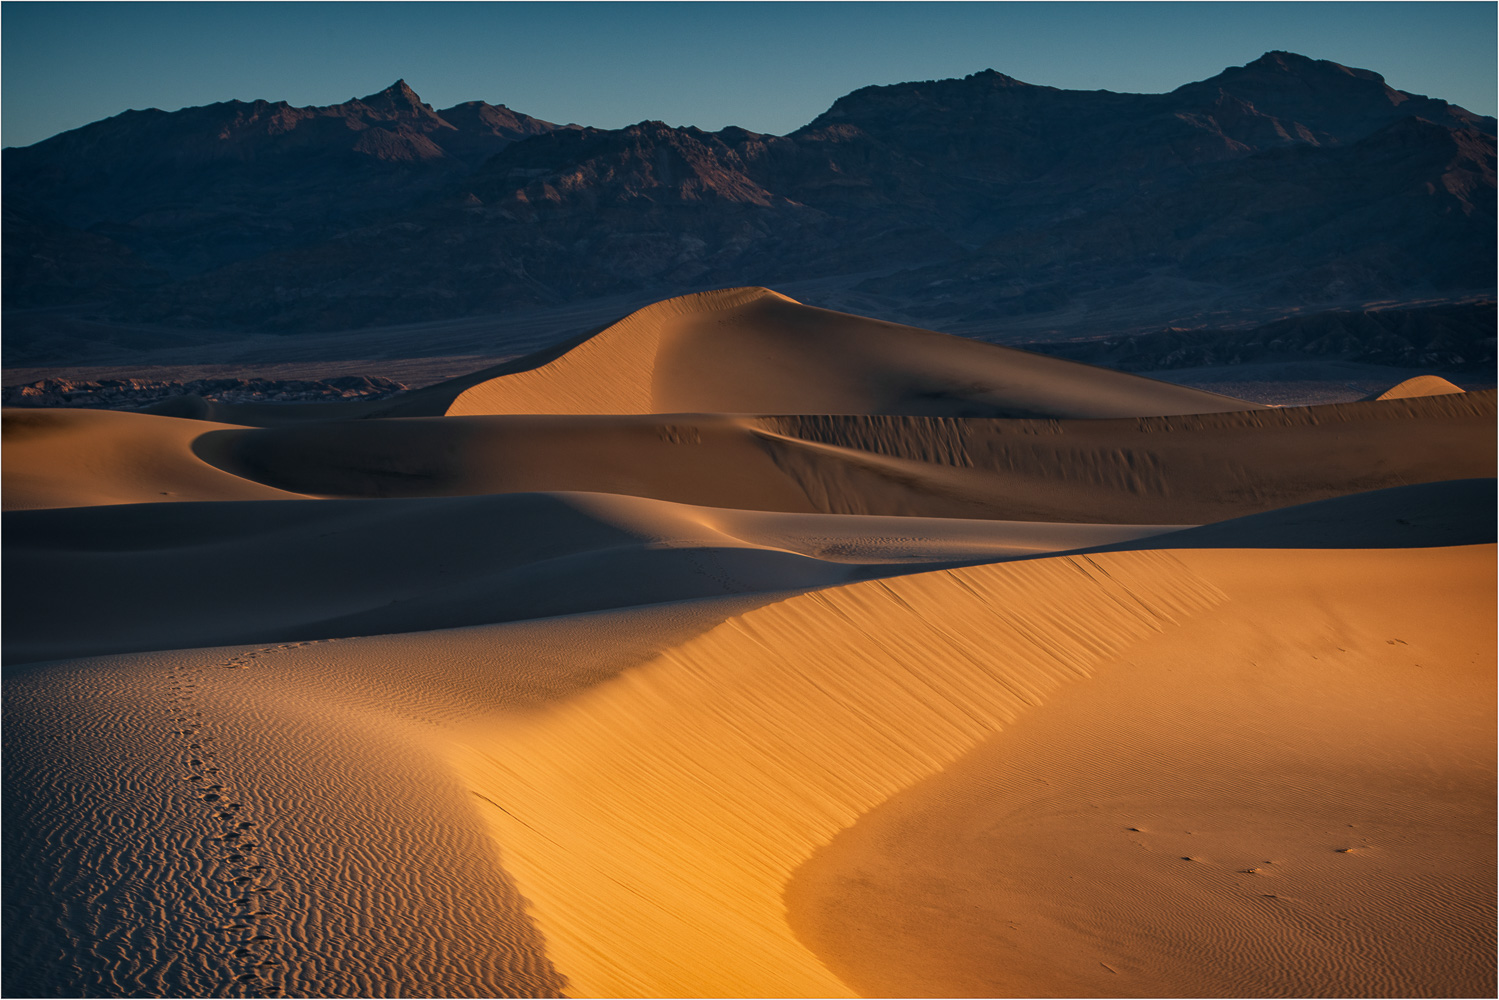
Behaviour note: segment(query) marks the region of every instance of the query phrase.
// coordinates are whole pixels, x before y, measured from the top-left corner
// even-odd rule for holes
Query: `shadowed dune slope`
[[[1492,477],[1495,469],[1494,392],[1444,397],[1140,419],[1060,421],[911,417],[732,417],[720,415],[455,417],[210,433],[194,446],[206,459],[235,474],[291,492],[336,497],[422,496],[531,490],[569,490],[624,493],[703,505],[788,511],[1112,523],[1204,523],[1355,492],[1428,481]]]
[[[636,498],[595,494],[513,495],[371,501],[308,501],[271,504],[148,504],[6,513],[5,571],[28,585],[10,592],[6,606],[5,652],[11,662],[130,651],[253,642],[285,642],[454,627],[706,597],[806,589],[919,568],[1085,547],[1160,533],[1170,526],[1104,526],[786,514],[691,507]]]
[[[1440,376],[1430,375],[1421,375],[1404,381],[1377,395],[1369,398],[1383,400],[1405,398],[1418,396],[1456,394],[1466,391]]]
[[[1491,391],[1453,396],[1126,420],[1024,421],[889,417],[763,417],[757,425],[777,442],[776,461],[822,509],[855,512],[886,482],[909,482],[928,497],[929,509],[955,516],[986,516],[1098,522],[1168,520],[1174,523],[1208,523],[1310,501],[1412,483],[1493,476],[1495,468],[1495,393]]]
[[[1263,513],[1164,534],[1147,542],[1132,542],[1111,548],[1398,548],[1487,544],[1497,541],[1494,513],[1499,507],[1499,482],[1492,478],[1444,481],[1383,489],[1283,508]]]
[[[3,994],[10,997],[161,997],[318,996],[527,997],[564,995],[565,981],[555,971],[468,793],[434,752],[431,729],[389,710],[362,711],[334,684],[276,669],[297,653],[318,656],[327,644],[277,650],[236,648],[64,662],[28,671],[7,670],[4,705],[6,955]],[[394,674],[410,669],[398,653],[371,665]]]
[[[1205,523],[1303,502],[1410,483],[1494,475],[1494,392],[1384,401],[1143,419],[1062,421],[911,417],[736,417],[720,415],[524,416],[329,422],[270,429],[232,428],[154,415],[73,410],[5,412],[4,501],[7,509],[189,500],[427,497],[546,491],[608,492],[700,505],[777,511],[1111,523]]]
[[[1109,417],[1193,413],[1257,408],[1257,404],[1136,376],[919,329],[811,307],[764,288],[737,288],[678,297],[643,308],[532,370],[486,379],[459,392],[446,412],[450,415],[545,413],[561,414],[721,412],[734,413],[811,413],[1037,417]]]

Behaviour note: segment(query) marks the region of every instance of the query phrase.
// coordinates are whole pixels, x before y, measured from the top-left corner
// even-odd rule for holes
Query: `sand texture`
[[[540,353],[375,403],[228,406],[184,397],[149,413],[5,411],[4,992],[6,996],[1488,996],[1495,992],[1495,395],[1408,383],[1373,401],[1277,408],[801,305],[763,288],[671,299]]]

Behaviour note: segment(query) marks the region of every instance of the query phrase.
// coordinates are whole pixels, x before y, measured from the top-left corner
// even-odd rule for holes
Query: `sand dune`
[[[1402,551],[1235,549],[1058,556],[869,581],[695,616],[691,604],[384,638],[149,655],[32,671],[11,682],[9,731],[56,724],[58,698],[80,710],[105,679],[121,702],[106,718],[163,730],[172,716],[172,683],[191,688],[193,738],[211,734],[233,768],[235,797],[272,831],[282,894],[265,919],[281,964],[264,979],[285,991],[382,993],[408,975],[433,995],[544,989],[546,975],[565,977],[570,995],[964,995],[1094,991],[1077,955],[1135,978],[1097,994],[1405,993],[1411,977],[1441,967],[1440,984],[1464,996],[1488,967],[1475,931],[1492,901],[1493,871],[1466,863],[1486,834],[1483,817],[1460,811],[1492,800],[1491,625],[1476,609],[1492,603],[1493,546]],[[1018,829],[1013,852],[1038,851],[1020,891],[963,852],[993,850],[964,831],[1032,810],[1034,780],[996,799],[985,763],[1058,706],[1063,715],[1033,749],[1045,778],[1096,782]],[[481,878],[486,847],[463,835],[419,848],[451,877],[384,894],[391,920],[350,924],[329,901],[382,886],[381,859],[412,851],[424,836],[409,826],[408,786],[447,830],[483,820],[512,887]],[[1055,911],[1072,855],[1048,865],[1061,841],[1083,850],[1114,835],[1088,804],[1162,842],[1092,861],[1096,874],[1066,905],[1133,920],[1070,931]],[[898,832],[958,839],[930,848],[877,840],[847,876],[845,842],[862,845],[867,813],[906,787],[926,809]],[[160,806],[145,761],[118,773],[91,773],[121,814]],[[390,933],[436,939],[463,961],[435,964],[434,942],[417,949],[416,965],[402,970],[352,956],[390,954]],[[102,743],[145,747],[151,732],[114,736],[95,722],[70,737],[81,761]],[[996,951],[990,922],[965,923],[974,905],[1036,927]],[[58,755],[23,754],[28,788],[65,788]],[[1285,912],[1243,897],[1235,879],[1287,879]],[[102,850],[93,839],[50,837],[30,848],[57,863]],[[1424,674],[1420,697],[1391,698],[1413,668],[1395,654],[1449,666]],[[45,825],[77,807],[42,797],[28,822]],[[208,923],[230,897],[206,883],[195,903]],[[1341,948],[1383,949],[1378,963],[1324,963]],[[222,952],[193,956],[206,978],[237,968]],[[1239,875],[1238,854],[1268,851],[1266,874]],[[1364,849],[1381,863],[1372,873],[1331,869]],[[1434,782],[1411,783],[1401,761],[1423,753]],[[1194,863],[1169,854],[1173,838],[1203,837]],[[461,923],[482,917],[495,936],[485,950]],[[946,861],[956,867],[894,884],[879,881]],[[1457,903],[1433,911],[1422,872]],[[1211,736],[1212,757],[1172,748]],[[153,975],[151,955],[131,957],[138,977]],[[1397,913],[1408,929],[1381,930],[1381,913]],[[1090,774],[1121,753],[1144,774],[1119,766]],[[1227,980],[1259,962],[1266,979]],[[1204,948],[1227,966],[1183,960]],[[892,970],[926,971],[921,990]],[[107,954],[88,957],[89,968],[119,968]],[[1166,860],[1204,872],[1161,874]],[[1183,761],[1157,778],[1144,764]]]
[[[1416,482],[1494,475],[1494,393],[1380,402],[1126,420],[1033,421],[913,417],[531,416],[398,420],[207,434],[194,445],[198,453],[227,471],[289,492],[336,497],[422,496],[528,490],[572,490],[621,493],[702,505],[789,511],[1110,523],[1202,523],[1319,499]]]
[[[1494,619],[1479,609],[1494,598],[1493,547],[1397,551],[1177,552],[1182,568],[1221,590],[1219,604],[1134,647],[1084,685],[1071,685],[949,769],[881,805],[847,829],[796,874],[787,893],[793,928],[847,984],[865,995],[934,996],[1489,996],[1494,989]]]
[[[709,414],[610,416],[531,416],[337,421],[255,430],[150,415],[88,411],[8,411],[4,502],[8,509],[169,500],[430,497],[545,491],[608,492],[698,505],[795,512],[1119,523],[1202,523],[1309,501],[1407,483],[1490,476],[1494,473],[1494,392],[1379,402],[1128,420],[1033,421],[912,417],[743,417]]]
[[[1360,549],[1429,548],[1489,543],[1495,538],[1491,514],[1499,507],[1499,495],[1494,478],[1446,481],[1389,488],[1288,507],[1226,521],[1163,534],[1146,541],[1130,542],[1116,548],[1337,548]]]
[[[236,643],[278,643],[453,627],[699,598],[808,589],[917,568],[1094,546],[1171,531],[1173,526],[1084,525],[771,513],[713,509],[601,494],[516,494],[403,500],[119,505],[7,513],[4,572],[29,583],[7,601],[4,643],[8,662]]]
[[[1408,379],[1373,397],[1380,400],[1407,398],[1417,396],[1442,395],[1461,393],[1465,390],[1445,379],[1435,375],[1422,375]]]
[[[334,404],[232,404],[185,396],[152,405],[146,413],[270,428],[325,420],[496,414],[813,413],[1083,418],[1195,413],[1260,408],[1258,404],[1211,392],[920,329],[809,306],[766,288],[734,288],[682,296],[651,305],[608,325],[528,355],[388,399]]]
[[[321,996],[1492,995],[1494,990],[1495,394],[1412,391],[1352,404],[1272,408],[801,305],[761,288],[673,299],[545,352],[377,403],[272,407],[178,400],[159,413],[5,411],[5,995]]]
[[[739,288],[677,297],[642,309],[534,369],[485,380],[456,395],[448,415],[539,413],[813,413],[1036,417],[1109,417],[1193,413],[1258,408],[1255,403],[1026,352],[808,306],[764,288]]]
[[[1117,519],[1205,523],[1325,498],[1410,483],[1494,475],[1494,394],[1470,393],[1463,396],[1123,420],[1025,421],[806,416],[763,419],[764,433],[777,441],[776,461],[823,510],[854,513],[885,495],[888,484],[913,484],[925,511],[955,516],[1107,522]]]
[[[38,410],[6,409],[3,414],[3,499],[5,510],[85,505],[163,502],[173,500],[255,500],[293,498],[298,496],[227,473],[195,456],[192,443],[212,426],[199,421],[107,411],[72,409]]]
[[[5,896],[18,915],[6,926],[5,996],[557,996],[563,984],[466,790],[432,753],[432,733],[390,713],[359,712],[330,685],[276,684],[266,648],[244,648],[57,663],[7,678],[4,698],[6,813]],[[406,663],[393,655],[380,668],[398,673]],[[221,669],[244,661],[258,669]],[[284,651],[317,654],[324,646]]]

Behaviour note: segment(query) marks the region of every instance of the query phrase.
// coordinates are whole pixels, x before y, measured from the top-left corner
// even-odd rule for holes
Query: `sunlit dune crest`
[[[1422,375],[1404,381],[1379,394],[1374,398],[1382,400],[1406,398],[1420,396],[1443,395],[1460,393],[1464,390],[1439,376],[1429,375]]]
[[[538,368],[488,379],[461,392],[446,412],[450,415],[526,413],[808,413],[1034,417],[1110,417],[1209,412],[1256,408],[1253,404],[1212,393],[951,336],[803,305],[767,288],[744,288],[682,296],[641,309]]]
[[[764,288],[674,298],[530,357],[379,401],[286,406],[177,400],[148,412],[5,410],[5,856],[7,995],[838,996],[1492,996],[1494,987],[1495,394],[1417,378],[1361,403],[1273,407],[803,305]]]

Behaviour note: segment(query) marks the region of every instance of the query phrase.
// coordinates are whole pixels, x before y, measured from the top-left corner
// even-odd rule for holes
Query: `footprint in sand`
[[[244,803],[228,800],[226,769],[219,765],[212,720],[197,704],[198,676],[206,668],[202,665],[191,668],[173,667],[168,714],[184,770],[183,781],[195,783],[195,799],[209,805],[213,819],[222,825],[220,834],[206,838],[203,846],[211,850],[209,860],[225,866],[214,879],[240,893],[220,905],[235,913],[220,930],[229,936],[249,931],[254,937],[225,941],[222,955],[233,983],[250,984],[255,996],[266,981],[266,970],[281,963],[265,954],[276,938],[273,933],[254,933],[271,929],[267,922],[278,914],[254,912],[258,897],[285,895],[263,884],[275,875],[258,850],[259,844],[244,837],[258,825],[244,817]],[[223,665],[243,669],[262,653],[288,647],[274,647],[238,657]]]

